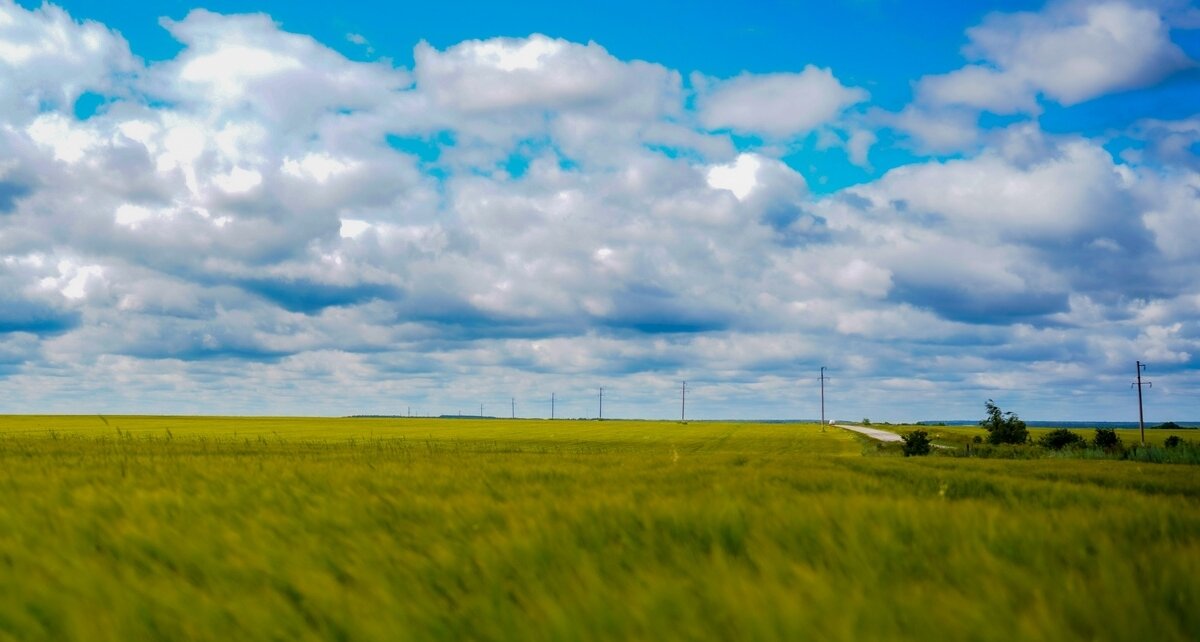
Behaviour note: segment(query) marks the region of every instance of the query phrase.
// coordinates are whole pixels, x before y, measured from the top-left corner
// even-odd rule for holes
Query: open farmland
[[[90,417],[0,417],[0,640],[300,640],[901,639],[1194,640],[1200,630],[1200,477],[1195,467],[1116,461],[867,457],[858,436],[813,425],[595,421]]]

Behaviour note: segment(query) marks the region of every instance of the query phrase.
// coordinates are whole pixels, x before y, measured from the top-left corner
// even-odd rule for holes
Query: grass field
[[[858,436],[808,425],[641,422],[77,417],[1,417],[0,422],[0,640],[657,640],[690,639],[784,640],[1196,640],[1200,635],[1200,468],[1121,461],[864,457]]]

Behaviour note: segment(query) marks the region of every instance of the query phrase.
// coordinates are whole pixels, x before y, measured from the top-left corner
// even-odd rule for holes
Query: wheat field
[[[0,639],[7,640],[905,640],[1195,640],[1200,636],[1200,476],[1194,466],[1087,460],[989,460],[871,456],[858,436],[816,425],[607,421],[113,417],[0,417]]]

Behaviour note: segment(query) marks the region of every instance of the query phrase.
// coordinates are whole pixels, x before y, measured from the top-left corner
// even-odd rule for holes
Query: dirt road
[[[862,426],[839,424],[835,424],[837,427],[859,433],[880,441],[887,442],[902,442],[903,440],[901,436],[895,433],[883,430]]]

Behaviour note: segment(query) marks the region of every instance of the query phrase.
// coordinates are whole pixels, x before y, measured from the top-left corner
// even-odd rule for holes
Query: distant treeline
[[[1033,420],[1025,422],[1029,427],[1056,428],[1098,428],[1131,429],[1140,427],[1138,422],[1045,421]],[[1147,424],[1146,429],[1200,429],[1200,422],[1173,422],[1169,421],[1161,424]],[[917,422],[917,425],[934,426],[938,425],[951,426],[970,426],[979,424],[979,420],[931,420]]]

